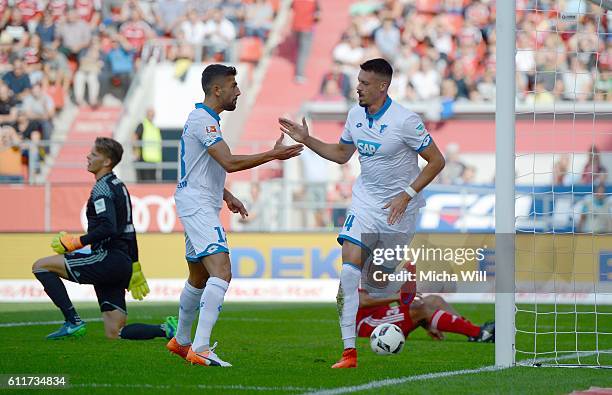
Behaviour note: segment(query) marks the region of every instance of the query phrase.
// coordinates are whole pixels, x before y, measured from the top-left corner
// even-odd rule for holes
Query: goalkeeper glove
[[[139,262],[133,262],[133,269],[131,277],[129,284],[128,289],[131,293],[133,298],[138,300],[142,300],[149,292],[149,288],[145,277],[141,270],[141,266]]]
[[[51,243],[51,248],[58,254],[64,254],[79,249],[83,247],[79,236],[75,236],[62,231],[56,235],[53,239]]]

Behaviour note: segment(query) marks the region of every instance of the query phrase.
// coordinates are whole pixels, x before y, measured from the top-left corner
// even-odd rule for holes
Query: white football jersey
[[[199,208],[204,206],[218,209],[222,207],[223,194],[226,176],[226,171],[217,161],[208,154],[208,148],[222,140],[219,115],[209,107],[201,103],[197,103],[194,110],[190,113],[184,127],[180,142],[180,161],[179,180],[175,193],[175,200],[178,217],[193,215]]]
[[[366,108],[356,105],[349,111],[340,142],[346,144],[354,144],[358,150],[361,167],[361,173],[353,187],[353,202],[381,208],[399,193],[405,190],[417,177],[420,171],[418,164],[418,154],[432,143],[432,139],[419,116],[387,97],[385,103],[376,114],[368,114]],[[425,202],[420,192],[408,204],[407,211],[412,211],[424,206]]]

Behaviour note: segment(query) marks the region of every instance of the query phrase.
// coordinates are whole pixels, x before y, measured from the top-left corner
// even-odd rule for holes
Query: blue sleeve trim
[[[337,239],[337,242],[342,246],[345,240],[350,242],[364,249],[368,252],[370,252],[371,251],[369,247],[368,247],[360,241],[346,235],[340,234]]]
[[[219,142],[223,140],[221,137],[217,137],[216,139],[209,144],[205,145],[206,148],[209,148]]]
[[[433,141],[433,140],[430,135],[428,135],[425,140],[422,144],[416,151],[418,153],[422,152],[425,149],[430,146]]]
[[[346,140],[342,138],[340,138],[340,143],[345,144],[353,145],[355,143],[352,141]]]

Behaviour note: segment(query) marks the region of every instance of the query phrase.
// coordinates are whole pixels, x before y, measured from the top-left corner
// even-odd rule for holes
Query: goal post
[[[514,364],[515,316],[515,249],[514,245],[515,223],[515,91],[515,42],[516,38],[515,1],[499,1],[497,5],[496,32],[496,101],[495,128],[496,132],[495,175],[495,306],[496,333],[495,337],[495,365],[508,368]]]

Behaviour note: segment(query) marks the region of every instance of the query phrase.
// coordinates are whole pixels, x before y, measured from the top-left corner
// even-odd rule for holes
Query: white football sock
[[[204,289],[195,288],[187,282],[185,282],[185,286],[181,293],[180,298],[177,332],[175,337],[179,344],[183,345],[187,345],[191,344],[191,335],[192,325],[199,307],[200,300]]]
[[[341,333],[345,349],[350,348],[355,348],[356,332],[356,318],[359,302],[358,288],[361,277],[361,272],[359,268],[350,263],[344,263],[342,267],[342,271],[340,275],[340,288],[339,292],[338,305],[340,316],[340,321]]]
[[[192,348],[195,352],[200,352],[209,348],[210,336],[219,314],[221,310],[225,294],[229,286],[229,283],[217,277],[210,277],[207,282],[200,302],[200,312],[198,324]]]

